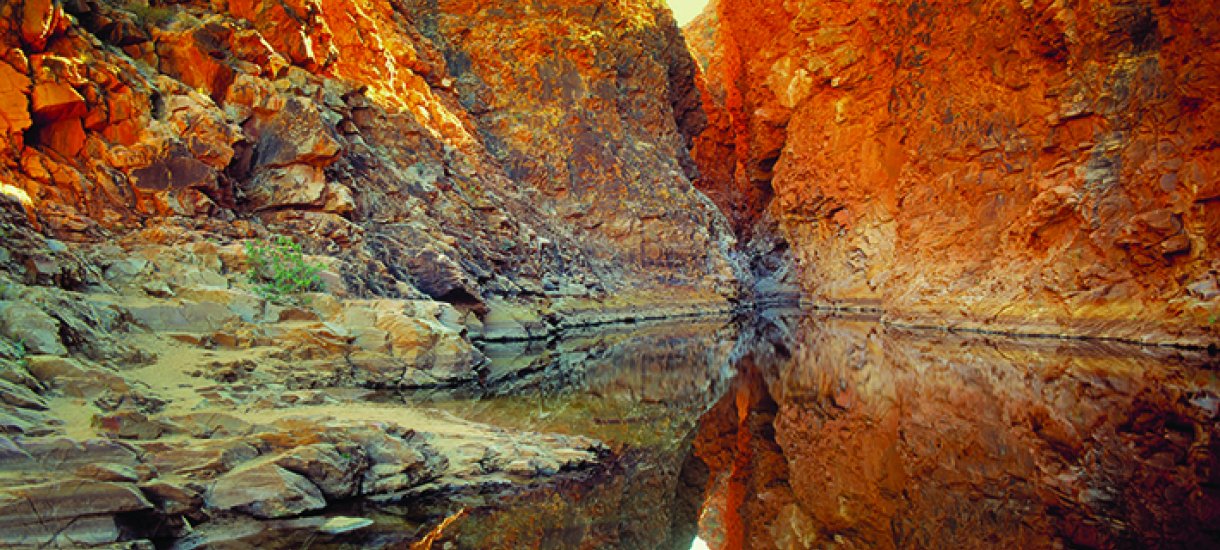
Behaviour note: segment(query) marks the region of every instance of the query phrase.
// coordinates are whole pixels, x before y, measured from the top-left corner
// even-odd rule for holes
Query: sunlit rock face
[[[1203,0],[1178,2],[1133,1],[1064,3],[1003,1],[922,3],[720,0],[714,12],[686,28],[728,113],[731,135],[698,145],[694,156],[723,178],[725,154],[736,155],[734,189],[765,189],[775,193],[769,209],[798,258],[804,290],[818,301],[880,306],[900,321],[1202,343],[1216,338],[1207,321],[1216,312],[1219,222],[1215,128],[1220,127],[1217,4]],[[701,155],[699,146],[720,152]]]
[[[712,204],[689,184],[697,173],[688,153],[688,140],[703,129],[705,118],[694,81],[695,65],[667,8],[659,1],[606,2],[594,1],[539,2],[450,0],[424,3],[413,11],[426,35],[433,39],[445,56],[461,105],[472,114],[492,156],[503,165],[508,175],[535,193],[543,208],[577,233],[586,235],[595,256],[664,271],[687,265],[731,278],[725,256],[732,232]]]
[[[38,226],[66,241],[93,242],[145,230],[134,242],[159,244],[208,234],[223,240],[273,232],[294,235],[313,251],[340,258],[350,291],[377,295],[433,298],[485,311],[484,296],[597,296],[630,287],[697,286],[711,301],[733,296],[737,276],[728,256],[735,238],[721,213],[690,184],[697,173],[687,151],[689,139],[704,127],[693,62],[668,10],[659,1],[567,2],[199,1],[147,6],[112,0],[28,1],[0,6],[0,173],[9,195],[20,195]]]
[[[853,548],[966,547],[1184,547],[1214,544],[1220,497],[1215,481],[1217,458],[1217,383],[1212,356],[1107,345],[998,341],[886,329],[873,322],[813,319],[790,326],[773,352],[757,346],[727,396],[704,418],[694,450],[712,472],[701,526],[703,538],[717,548],[807,548],[833,544]]]

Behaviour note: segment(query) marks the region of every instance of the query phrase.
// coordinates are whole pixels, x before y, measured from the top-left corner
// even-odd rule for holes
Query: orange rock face
[[[1201,343],[1216,339],[1208,320],[1218,312],[1216,278],[1220,265],[1220,203],[1216,199],[1220,162],[1215,145],[1220,119],[1220,71],[1215,43],[1220,33],[1220,15],[1214,2],[1088,1],[1067,6],[1046,2],[905,3],[720,0],[715,13],[714,47],[698,55],[709,60],[708,81],[723,84],[721,104],[731,117],[730,131],[711,147],[732,141],[737,175],[775,193],[768,207],[797,257],[804,291],[818,302],[881,307],[896,321],[997,329]]]
[[[419,293],[484,309],[484,297],[543,299],[558,296],[601,299],[638,288],[682,288],[721,303],[737,294],[733,231],[719,210],[690,184],[696,173],[688,142],[705,125],[692,59],[667,9],[658,0],[541,2],[414,2],[302,0],[251,0],[130,3],[114,0],[26,1],[0,7],[0,127],[0,177],[22,194],[47,230],[68,241],[106,240],[137,227],[169,225],[241,239],[269,232],[291,234],[343,258],[355,293],[417,297]]]

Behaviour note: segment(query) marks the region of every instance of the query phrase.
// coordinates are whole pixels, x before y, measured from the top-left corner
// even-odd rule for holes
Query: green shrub
[[[277,235],[266,241],[246,241],[245,246],[249,262],[247,277],[250,283],[256,285],[255,290],[261,297],[275,303],[283,303],[297,300],[296,294],[322,289],[322,282],[318,274],[323,268],[323,264],[306,261],[300,245],[284,235]]]

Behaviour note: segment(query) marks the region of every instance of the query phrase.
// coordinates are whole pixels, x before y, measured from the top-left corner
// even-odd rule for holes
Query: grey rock
[[[0,303],[0,333],[12,340],[21,342],[27,352],[31,353],[55,355],[63,355],[68,352],[60,339],[60,323],[49,315],[31,304],[20,302],[5,301]]]
[[[289,471],[273,463],[265,462],[236,469],[219,478],[208,490],[204,498],[207,507],[216,510],[234,510],[264,519],[289,517],[325,508],[326,502],[319,488],[304,477]]]
[[[0,380],[0,401],[16,407],[39,410],[46,410],[48,407],[46,401],[40,396],[24,386],[15,384],[6,380]]]
[[[327,498],[336,499],[346,498],[354,495],[359,487],[359,481],[368,465],[362,448],[355,445],[314,444],[295,448],[275,460],[276,464],[288,470],[304,476],[317,486]]]
[[[151,509],[152,505],[133,485],[87,480],[69,480],[33,485],[7,488],[0,491],[0,544],[24,545],[33,544],[79,544],[94,545],[118,541],[120,533],[114,519],[115,514]]]
[[[337,516],[327,519],[324,523],[318,527],[319,531],[327,534],[334,535],[341,534],[361,529],[373,524],[373,520],[366,518],[360,518],[341,516]]]

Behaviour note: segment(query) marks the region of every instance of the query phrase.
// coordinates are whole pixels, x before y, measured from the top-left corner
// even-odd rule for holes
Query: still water
[[[415,395],[407,397],[470,419],[512,428],[590,436],[605,441],[612,451],[604,467],[564,474],[523,491],[467,496],[444,505],[420,503],[376,510],[379,528],[347,542],[364,546],[392,546],[409,524],[416,534],[446,523],[433,548],[994,548],[1220,547],[1220,389],[1215,358],[1204,352],[1042,339],[1014,339],[895,329],[870,320],[771,311],[745,321],[717,320],[600,331],[545,344],[489,347],[494,361],[483,396]]]

